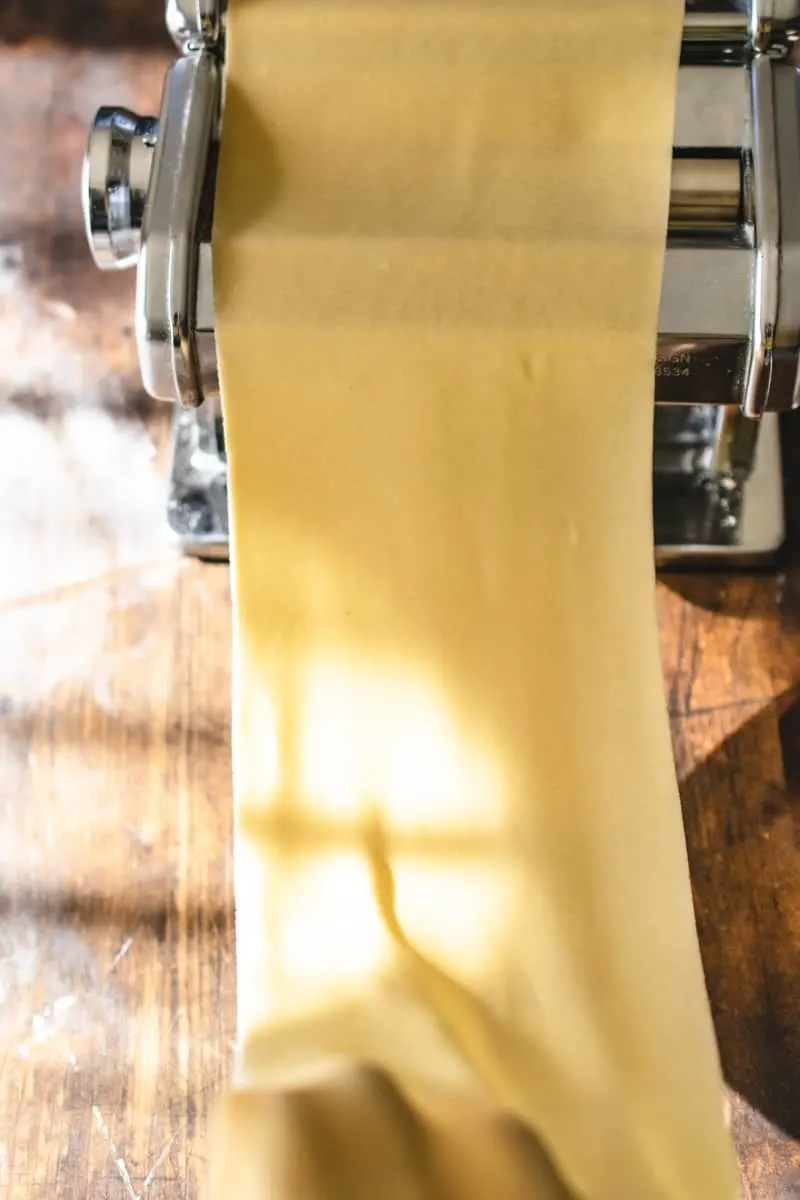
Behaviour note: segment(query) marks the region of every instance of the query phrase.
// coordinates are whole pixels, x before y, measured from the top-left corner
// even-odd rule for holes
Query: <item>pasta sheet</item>
[[[435,1094],[458,1094],[518,1115],[541,1139],[570,1189],[589,1200],[732,1200],[737,1182],[722,1115],[722,1088],[695,932],[681,817],[663,700],[654,605],[651,491],[653,367],[666,223],[682,5],[676,0],[230,0],[226,92],[214,241],[215,307],[230,475],[235,636],[234,768],[240,1086],[279,1089],[335,1060],[374,1063],[392,1073],[423,1108]]]

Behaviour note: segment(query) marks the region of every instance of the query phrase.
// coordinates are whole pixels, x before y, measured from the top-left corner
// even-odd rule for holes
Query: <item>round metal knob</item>
[[[121,269],[135,265],[140,245],[142,225],[158,129],[157,118],[139,116],[127,109],[104,107],[98,111],[91,130],[83,170],[83,202],[87,236],[95,262],[102,270]]]

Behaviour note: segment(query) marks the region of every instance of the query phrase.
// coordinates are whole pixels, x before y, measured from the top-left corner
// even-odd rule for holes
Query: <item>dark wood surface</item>
[[[169,53],[161,44],[162,3],[0,4],[0,455],[0,1195],[5,1200],[192,1200],[203,1193],[206,1115],[228,1072],[235,1023],[230,852],[229,609],[227,569],[179,560],[163,532],[164,453],[169,413],[142,397],[131,336],[132,277],[97,275],[85,249],[76,193],[86,127],[97,104],[117,101],[145,111],[156,106]],[[681,786],[699,929],[746,1196],[752,1200],[800,1198],[800,424],[787,424],[787,487],[793,535],[780,569],[757,576],[665,576],[658,591],[665,679]]]
[[[170,44],[165,25],[164,15],[166,0],[2,0],[0,7],[0,39],[9,44],[29,46],[39,40],[57,40],[64,44],[79,47],[99,47],[143,49],[165,48]]]

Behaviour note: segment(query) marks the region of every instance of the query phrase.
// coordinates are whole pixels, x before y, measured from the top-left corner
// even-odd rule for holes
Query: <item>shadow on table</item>
[[[35,889],[14,888],[10,893],[0,893],[0,919],[22,916],[35,919],[38,923],[72,927],[82,930],[117,930],[120,937],[146,930],[162,942],[180,923],[184,935],[189,938],[223,930],[231,924],[232,908],[221,904],[200,904],[189,899],[185,905],[179,906],[177,897],[159,883],[152,891],[139,889],[132,901],[122,893],[117,895],[91,888],[82,889],[57,887],[48,890],[38,885]]]
[[[54,40],[74,47],[143,50],[170,47],[165,22],[165,0],[34,0],[5,0],[0,7],[0,43],[19,44],[38,39]]]
[[[800,1139],[800,697],[794,691],[776,700],[724,741],[681,782],[681,794],[700,942],[726,1081],[750,1106],[791,1137]],[[126,932],[144,925],[161,938],[177,916],[176,899],[161,888],[144,901],[140,890],[132,906],[125,897],[87,890],[37,889],[0,895],[0,916],[21,911],[42,921],[116,927]],[[182,918],[191,929],[223,925],[231,918],[224,906],[201,910],[189,900]]]
[[[794,691],[770,705],[719,745],[681,784],[681,791],[699,936],[726,1081],[749,1105],[785,1133],[800,1140],[800,700]]]

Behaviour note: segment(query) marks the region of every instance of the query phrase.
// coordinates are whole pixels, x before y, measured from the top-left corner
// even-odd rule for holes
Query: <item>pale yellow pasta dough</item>
[[[385,1067],[424,1109],[444,1094],[515,1113],[535,1131],[572,1191],[588,1200],[733,1200],[736,1172],[722,1117],[722,1086],[699,956],[658,656],[651,523],[653,363],[668,202],[673,110],[683,8],[677,0],[229,0],[225,110],[214,238],[215,305],[230,472],[235,629],[234,768],[240,1086],[280,1089],[339,1059]],[[236,1153],[261,1155],[255,1131]]]

